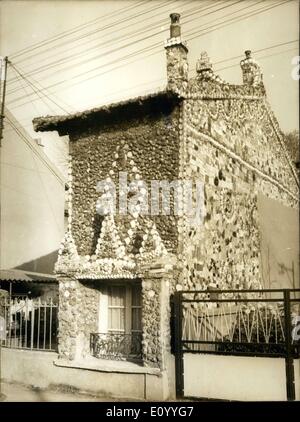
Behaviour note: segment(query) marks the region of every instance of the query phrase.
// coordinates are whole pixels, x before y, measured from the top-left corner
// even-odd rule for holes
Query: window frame
[[[109,283],[109,282],[101,287],[99,297],[98,327],[98,332],[106,334],[109,333],[122,333],[127,334],[142,333],[142,289],[140,283],[130,283],[126,282],[114,283]],[[124,308],[120,307],[121,308],[119,309],[124,309],[124,330],[116,328],[109,328],[109,309],[115,308],[109,304],[109,290],[115,287],[125,287],[125,295]],[[133,329],[132,326],[133,309],[140,309],[140,329]],[[133,305],[132,297],[134,288],[136,288],[139,290],[140,298],[140,305]],[[119,308],[118,306],[114,309]]]

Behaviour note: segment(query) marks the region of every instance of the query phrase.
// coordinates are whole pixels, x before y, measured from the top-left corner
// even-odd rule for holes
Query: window
[[[141,285],[128,285],[118,286],[113,285],[107,287],[108,313],[108,317],[107,332],[122,332],[128,334],[141,331]]]
[[[142,334],[141,323],[141,314],[142,310],[141,303],[141,283],[127,283],[125,284],[112,284],[103,286],[100,292],[99,311],[99,328],[98,333],[92,333],[91,344],[92,354],[97,357],[113,359],[141,359],[141,338]]]

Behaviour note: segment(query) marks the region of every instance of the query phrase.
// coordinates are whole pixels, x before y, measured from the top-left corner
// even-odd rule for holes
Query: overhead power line
[[[11,119],[7,116],[6,117],[6,118],[9,124],[13,129],[25,142],[33,153],[38,154],[37,149],[33,147],[32,142],[32,140],[28,138],[27,137],[22,131],[23,128],[18,128]],[[54,175],[60,179],[60,177],[55,171],[43,157],[39,154],[39,156],[43,162],[47,167]]]
[[[150,54],[146,57],[148,57],[153,54],[156,54],[155,50],[158,45],[158,48],[161,44],[160,42],[153,45],[145,48],[145,47],[141,50],[137,51],[126,56],[125,57],[114,60],[107,64],[103,65],[97,67],[68,79],[68,82],[74,80],[75,80],[84,74],[86,76],[87,73],[93,72],[100,68],[106,67],[115,63],[119,63],[129,58],[134,57],[138,55],[142,52],[144,53],[152,51],[154,52]],[[254,14],[261,13],[265,11],[278,6],[287,2],[281,2],[271,6],[261,8],[253,13],[249,14],[236,16],[234,19],[233,23],[231,19],[229,24],[232,24],[246,17],[253,16]],[[228,25],[228,20],[209,27],[207,27],[202,30],[198,31],[201,37],[202,36],[211,31]],[[123,65],[119,65],[104,72],[99,73],[90,77],[71,84],[68,88],[77,84],[82,83],[100,76],[110,71],[110,72],[118,68],[123,67]],[[66,81],[59,81],[47,87],[48,88],[52,88],[62,84]],[[10,104],[15,103],[25,97],[18,97],[18,98],[11,101]],[[189,40],[196,37],[187,37],[187,40]],[[19,106],[25,105],[27,103],[23,103]],[[145,58],[145,55],[142,57]]]
[[[95,71],[99,69],[104,68],[118,62],[124,61],[134,56],[145,53],[151,50],[157,49],[159,52],[161,47],[161,42],[159,41],[147,47],[143,47],[143,48],[132,53],[126,55],[120,58],[115,59],[109,62],[89,70],[81,73],[71,78],[68,78],[68,81],[76,79],[81,76]],[[138,40],[132,43],[127,44],[104,53],[103,55],[98,55],[97,58],[101,58],[106,55],[118,52],[126,47],[130,47],[134,44],[147,39],[151,39],[155,35],[157,35],[163,31],[158,31],[158,32]],[[203,17],[232,6],[233,4],[242,3],[242,0],[238,0],[230,4],[226,1],[224,2],[226,5],[214,10],[207,13],[200,15]],[[58,85],[63,84],[65,80],[49,85],[48,88],[51,88]],[[221,18],[217,18],[212,21],[200,26],[200,28],[215,21]],[[216,27],[214,25],[203,29],[207,29]],[[14,102],[24,97],[13,99]],[[248,7],[238,10],[240,11],[248,8],[251,6],[246,6]],[[60,71],[65,70],[71,67],[66,67],[68,68],[60,69]],[[86,65],[87,61],[82,62],[82,64]],[[237,12],[238,11],[233,11],[230,15]],[[186,23],[191,22],[188,19]],[[15,92],[16,91],[10,91],[10,93]],[[72,64],[71,68],[75,67]],[[185,34],[188,35],[189,31]],[[57,73],[57,69],[55,73]],[[189,38],[186,39],[189,40]]]
[[[158,5],[154,10],[152,6],[148,9],[147,9],[129,16],[125,16],[118,20],[102,26],[89,32],[78,35],[75,37],[68,40],[68,39],[59,44],[49,47],[37,53],[36,52],[32,55],[28,56],[16,61],[19,65],[21,62],[26,61],[34,57],[38,54],[40,55],[48,52],[48,51],[52,52],[58,49],[63,47],[64,51],[62,51],[62,55],[65,52],[65,46],[69,46],[72,43],[79,41],[92,35],[101,33],[109,30],[113,33],[115,32],[117,27],[124,23],[129,23],[127,22],[137,18],[141,18],[145,19],[144,15],[166,6],[167,6],[174,1],[165,1],[162,5]],[[133,23],[130,24],[123,28],[118,28],[118,30],[122,30],[128,27],[132,27]],[[12,56],[13,60],[15,58]]]
[[[265,48],[258,49],[252,52],[257,53],[267,50],[268,49],[278,48],[276,47],[287,45],[293,43],[295,43],[299,41],[299,39],[294,39],[296,40],[286,41],[288,42],[279,43]],[[220,61],[214,62],[214,65],[217,65],[221,63],[235,59],[239,59],[245,56],[241,55],[238,55],[230,58],[225,59]]]
[[[81,30],[86,27],[90,26],[102,20],[102,21],[125,11],[129,11],[134,8],[134,9],[139,7],[143,4],[147,4],[147,1],[141,1],[131,6],[127,6],[115,12],[112,12],[102,16],[100,16],[84,24],[79,25],[69,30],[64,31],[58,34],[39,42],[35,43],[28,47],[22,49],[12,54],[9,56],[13,59],[20,56],[49,44],[50,44],[56,41]]]
[[[46,98],[64,112],[68,114],[70,114],[65,108],[60,105],[54,100],[48,96],[45,92],[42,92],[46,90],[43,88],[38,88],[25,76],[21,73],[13,63],[10,63],[10,65],[19,76],[26,82],[27,82],[32,89],[35,94],[36,94],[44,103]],[[41,95],[40,93],[41,91],[42,93]]]
[[[142,28],[114,37],[108,33],[104,36],[109,36],[109,39],[95,45],[89,48],[85,48],[70,55],[66,56],[65,51],[62,51],[63,57],[47,63],[48,56],[45,63],[41,66],[29,69],[26,68],[26,72],[30,73],[31,76],[42,72],[49,71],[49,69],[55,68],[55,72],[46,76],[48,77],[62,71],[74,68],[76,66],[87,63],[90,61],[101,58],[105,56],[121,50],[127,47],[144,40],[145,39],[140,36],[150,31],[153,37],[158,34],[153,34],[153,30],[159,28],[165,22],[165,18],[145,26],[143,20],[139,24],[143,24]],[[127,45],[122,45],[114,50],[109,50],[103,54],[98,54],[88,60],[82,58],[94,51],[98,53],[100,47],[103,47],[111,45],[115,46],[118,41],[124,42],[136,38],[136,41]],[[185,17],[191,16],[204,8],[203,7],[190,9],[185,12]],[[66,67],[59,69],[59,66],[69,62],[75,62]],[[68,53],[79,46],[70,47],[68,44]],[[132,28],[132,23],[122,28],[123,31],[126,28]],[[57,52],[49,57],[53,57],[57,57]],[[115,33],[115,28],[111,31],[112,35]],[[216,6],[210,4],[209,9]],[[76,58],[80,57],[80,60],[76,62]],[[15,81],[12,78],[11,84]],[[86,41],[90,44],[90,39]],[[158,16],[162,13],[160,13],[154,16]],[[163,32],[161,29],[158,33]]]
[[[148,82],[136,85],[133,86],[125,89],[116,91],[109,94],[104,97],[103,99],[111,100],[113,95],[119,94],[126,91],[131,91],[138,87],[145,85],[152,85],[157,82],[161,82],[165,80],[165,78],[160,78]],[[299,40],[294,40],[286,43],[282,43],[271,46],[261,49],[257,50],[253,50],[253,53],[257,53],[269,50],[282,45],[290,44],[290,43],[298,41]],[[294,50],[298,48],[296,47],[294,48],[285,50],[278,53],[274,53],[270,55],[265,55],[257,58],[260,60],[262,60],[266,58],[286,53]],[[227,66],[220,68],[216,68],[215,71],[219,71],[234,67],[239,66],[239,63],[235,63],[235,64]],[[237,58],[237,56],[235,56],[230,58],[226,59],[226,61],[230,61],[236,58]],[[99,106],[104,105],[108,101],[104,101],[100,105],[98,101],[97,104]],[[26,127],[32,126],[31,122],[29,125],[25,126]],[[238,56],[239,59],[240,58],[244,56],[242,56]],[[191,68],[190,72],[194,71]],[[13,109],[16,108],[15,106]]]
[[[8,117],[8,121],[11,126],[15,131],[25,142],[29,147],[32,155],[33,162],[43,190],[45,196],[48,203],[48,208],[51,212],[56,225],[59,231],[63,230],[58,221],[54,211],[53,206],[51,202],[44,182],[36,161],[36,157],[38,156],[39,158],[46,166],[57,179],[61,182],[61,178],[59,177],[57,173],[48,163],[36,150],[31,144],[31,141],[27,139],[27,138],[15,125]]]
[[[294,47],[294,48],[287,49],[279,52],[266,55],[262,56],[258,58],[260,61],[265,59],[266,58],[273,57],[278,55],[285,54],[288,52],[294,51],[299,48],[298,47]],[[220,71],[228,69],[239,65],[239,63],[234,63],[236,64],[225,66],[226,67],[217,68],[216,71]],[[258,51],[254,51],[254,53],[259,51],[263,51],[261,50],[256,50]]]

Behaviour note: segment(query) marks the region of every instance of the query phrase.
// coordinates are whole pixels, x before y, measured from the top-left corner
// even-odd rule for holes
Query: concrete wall
[[[286,385],[285,360],[281,358],[248,357],[230,356],[222,356],[199,354],[184,354],[184,392],[185,396],[244,401],[286,401]],[[299,360],[294,362],[295,366],[295,377],[296,399],[300,401]]]
[[[258,202],[259,222],[261,238],[261,251],[262,273],[264,288],[270,289],[279,288],[299,288],[299,210],[290,208],[283,205],[278,202],[263,195],[258,195]]]
[[[36,144],[24,130],[19,129],[20,133],[16,133],[9,124],[9,119],[18,129],[20,125],[8,111],[7,116],[1,150],[1,268],[6,269],[19,267],[24,270],[46,273],[51,273],[57,258],[57,252],[64,233],[64,179],[44,153],[41,147]]]
[[[19,350],[2,348],[2,379],[8,382],[13,382],[20,383],[44,389],[58,387],[69,387],[78,389],[82,392],[97,394],[103,396],[122,398],[156,400],[163,400],[168,398],[169,392],[166,372],[159,375],[154,375],[146,372],[148,371],[136,373],[132,371],[124,372],[105,371],[56,366],[54,362],[58,357],[56,353]]]

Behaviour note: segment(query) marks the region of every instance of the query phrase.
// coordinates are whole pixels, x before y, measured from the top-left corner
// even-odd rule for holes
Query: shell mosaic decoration
[[[129,226],[125,238],[121,239],[119,226],[122,222],[117,223],[112,210],[102,207],[100,202],[96,201],[96,210],[101,210],[104,215],[96,248],[93,255],[79,256],[71,231],[72,213],[72,198],[70,194],[68,204],[69,216],[68,229],[59,251],[59,258],[56,264],[55,271],[60,274],[66,273],[71,269],[77,279],[124,278],[136,278],[140,273],[139,264],[151,263],[155,259],[167,255],[168,253],[162,241],[154,222],[141,214],[143,201],[146,192],[143,187],[142,176],[127,144],[123,143],[117,146],[112,167],[106,179],[107,185],[100,199],[111,199],[108,185],[113,179],[117,182],[117,173],[116,168],[128,171],[128,182],[136,181],[135,195],[139,193],[139,198],[131,208],[128,218]],[[135,254],[133,250],[137,236],[140,236],[140,246]],[[72,167],[70,161],[69,168],[69,181],[70,187],[72,182]]]

